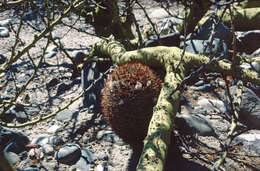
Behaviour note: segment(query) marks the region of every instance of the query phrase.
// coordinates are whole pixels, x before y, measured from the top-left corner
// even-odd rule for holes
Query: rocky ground
[[[57,48],[53,43],[49,44],[42,64],[27,88],[18,98],[15,105],[8,110],[0,119],[7,122],[20,124],[56,112],[59,113],[51,118],[30,126],[8,129],[1,126],[0,133],[1,150],[5,150],[8,157],[14,167],[18,170],[67,170],[124,171],[134,166],[137,157],[133,150],[117,136],[105,121],[99,108],[97,109],[100,91],[106,74],[100,72],[98,66],[94,64],[90,65],[86,68],[85,77],[86,81],[83,86],[87,87],[95,80],[99,80],[84,97],[80,96],[83,87],[80,75],[72,77],[73,69],[70,59],[64,54],[61,48]],[[214,73],[201,74],[194,84],[188,85],[182,97],[180,114],[193,114],[210,122],[214,131],[214,136],[190,136],[179,132],[174,132],[172,138],[174,142],[171,146],[167,163],[167,170],[209,170],[220,155],[220,143],[224,143],[230,124],[230,110],[229,101],[225,90],[226,85],[220,74]],[[31,60],[37,65],[47,42],[46,39],[40,41],[25,55],[14,64],[9,71],[0,76],[0,82],[1,102],[7,101],[15,97],[16,93],[34,74],[34,65]],[[260,132],[254,129],[242,134],[235,139],[224,166],[226,170],[260,170]],[[82,52],[87,53],[90,46],[101,39],[64,26],[60,24],[53,31],[53,36],[57,44],[61,45],[71,57],[75,57]],[[16,34],[11,27],[16,31],[20,23],[14,9],[1,12],[0,19],[0,63],[11,56]],[[15,52],[31,42],[37,32],[30,24],[40,29],[44,27],[30,10],[27,14],[19,36],[21,40],[16,47]],[[166,20],[167,15],[160,7],[159,3],[142,0],[141,3],[146,6],[147,12],[154,22],[158,24],[159,29],[166,28],[170,20]],[[254,100],[248,100],[252,106],[242,108],[249,112],[260,113],[259,87],[250,87],[254,92],[244,89],[244,96]],[[238,33],[245,44],[253,46],[258,41],[259,31]],[[141,27],[148,28],[149,24],[140,8],[136,6],[134,11]],[[92,28],[84,23],[84,19],[80,19],[76,22],[75,27],[93,33]],[[244,51],[249,55],[254,56],[259,54],[260,45],[257,49],[250,46]],[[72,25],[77,16],[71,15],[62,21]],[[79,98],[67,108],[61,111],[59,110],[77,97]],[[173,12],[177,15],[179,10],[174,5]],[[239,131],[244,128],[241,123]],[[255,39],[250,38],[253,34]],[[4,21],[10,23],[5,25]],[[25,104],[25,107],[18,104]]]

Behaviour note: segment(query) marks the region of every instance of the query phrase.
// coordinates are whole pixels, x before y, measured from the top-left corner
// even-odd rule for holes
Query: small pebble
[[[71,165],[75,164],[80,158],[81,156],[81,150],[79,145],[75,144],[66,144],[57,151],[55,156],[56,156],[57,161],[64,164]]]
[[[100,164],[96,166],[98,167],[95,168],[95,171],[104,171],[104,167]]]
[[[48,133],[54,133],[61,128],[61,127],[57,125],[54,125],[49,128],[47,130]]]
[[[9,26],[11,23],[11,19],[4,19],[6,20],[1,20],[0,23],[0,27],[9,27]]]
[[[9,37],[9,30],[8,29],[4,27],[0,27],[0,37]]]
[[[20,158],[16,153],[12,152],[6,152],[5,155],[6,159],[8,160],[11,165],[14,165],[20,161]]]
[[[72,118],[73,114],[71,110],[67,109],[65,110],[64,110],[60,112],[56,115],[56,120],[61,121],[70,120]]]
[[[54,152],[54,148],[49,144],[45,144],[42,146],[42,150],[44,154],[48,155],[52,155]]]

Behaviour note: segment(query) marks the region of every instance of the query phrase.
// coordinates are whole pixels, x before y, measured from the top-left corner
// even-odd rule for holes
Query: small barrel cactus
[[[151,117],[152,117],[153,107],[156,103],[162,85],[162,81],[159,76],[159,75],[146,65],[138,62],[128,62],[118,66],[108,77],[103,88],[102,92],[101,105],[104,116],[106,120],[111,126],[114,131],[126,142],[130,144],[142,142],[141,141],[145,138]]]

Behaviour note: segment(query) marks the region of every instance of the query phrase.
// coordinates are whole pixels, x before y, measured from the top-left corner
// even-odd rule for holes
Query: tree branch
[[[131,61],[138,61],[153,67],[160,67],[166,71],[166,75],[164,79],[164,84],[162,88],[156,105],[154,108],[152,117],[149,126],[147,136],[144,141],[144,147],[137,168],[138,171],[158,171],[163,170],[166,159],[168,147],[170,143],[170,137],[173,127],[173,123],[179,104],[180,96],[182,92],[182,89],[176,89],[183,80],[185,75],[189,73],[190,69],[198,67],[208,64],[210,60],[207,56],[199,55],[186,52],[182,58],[182,50],[176,47],[168,47],[160,46],[149,48],[145,48],[132,51],[126,51],[124,47],[119,42],[113,41],[108,42],[104,41],[98,43],[94,46],[90,55],[100,55],[110,57],[114,63],[120,64]],[[217,61],[209,64],[206,68],[210,71],[219,72],[227,75],[231,75],[246,82],[250,81],[251,82],[260,85],[260,78],[258,73],[240,68],[234,72],[231,67],[231,64],[221,61]],[[184,60],[183,63],[179,64],[180,59]]]

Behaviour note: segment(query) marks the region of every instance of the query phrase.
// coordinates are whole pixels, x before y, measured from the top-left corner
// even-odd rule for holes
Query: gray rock
[[[214,84],[208,83],[210,84],[205,84],[200,86],[194,87],[196,86],[191,86],[190,88],[191,90],[200,91],[210,91],[214,89],[214,87],[215,89],[217,85],[215,84]]]
[[[0,126],[0,149],[2,152],[5,148],[6,151],[10,151],[18,154],[19,153],[25,150],[25,146],[29,143],[29,140],[27,136],[20,132],[5,128]]]
[[[17,113],[12,109],[10,109],[4,113],[1,115],[0,114],[0,118],[3,122],[10,123],[11,122],[15,119],[16,115],[15,113]]]
[[[245,64],[240,65],[241,68],[251,70],[252,68],[250,64],[247,63]]]
[[[43,146],[47,144],[52,145],[50,146],[55,147],[59,145],[62,145],[64,142],[62,138],[58,136],[52,136],[48,134],[42,134],[34,138],[31,142],[31,144],[39,144],[37,145]]]
[[[5,27],[0,27],[0,37],[9,37],[9,30]]]
[[[89,163],[93,163],[96,159],[96,158],[93,153],[86,149],[82,149],[82,151],[81,149],[82,157],[86,159],[88,162]]]
[[[46,58],[50,58],[54,57],[57,53],[56,51],[50,51],[46,52],[45,56]]]
[[[247,126],[248,128],[253,129],[260,129],[260,99],[252,90],[245,87],[243,87],[242,100],[242,102],[240,106],[239,117],[239,121]],[[233,86],[230,88],[231,94],[235,94],[237,89],[237,87],[235,86]]]
[[[75,144],[67,144],[65,145],[56,152],[56,157],[57,161],[64,164],[71,165],[76,164],[76,162],[80,159],[81,155],[81,150],[79,145]]]
[[[40,171],[40,169],[38,168],[33,167],[29,167],[23,170],[24,171]]]
[[[13,165],[19,162],[20,160],[19,154],[18,156],[16,153],[12,152],[6,152],[5,155],[6,159],[8,160],[11,165]]]
[[[247,54],[251,54],[255,51],[260,48],[260,30],[250,30],[252,31],[248,31],[243,33],[242,34],[239,38],[242,47],[240,48],[243,48],[243,52],[244,50]]]
[[[108,131],[102,130],[98,132],[96,138],[99,140],[101,140],[113,143],[114,141],[115,133],[112,131]]]
[[[50,144],[55,147],[56,146],[64,144],[64,141],[61,137],[57,136],[53,136],[49,137],[49,144]]]
[[[259,73],[260,75],[260,63],[256,62],[252,62],[252,70],[253,70]]]
[[[242,134],[240,135],[234,139],[234,142],[242,142],[243,144],[243,148],[248,151],[251,152],[258,154],[260,154],[260,134]]]
[[[38,12],[37,14],[36,10],[32,10],[30,9],[29,11],[24,14],[24,20],[33,21],[33,20],[37,20],[38,16]]]
[[[52,155],[54,153],[54,149],[52,145],[48,144],[44,144],[42,147],[42,150],[44,154],[48,155]]]
[[[47,134],[41,134],[39,135],[32,140],[31,143],[32,144],[37,144],[41,146],[42,146],[49,143],[49,139],[51,135]]]
[[[63,121],[71,119],[73,116],[73,114],[71,110],[67,109],[65,110],[64,110],[60,112],[56,115],[56,120],[61,121]]]
[[[179,131],[184,134],[191,135],[210,136],[218,137],[215,132],[210,122],[205,118],[201,116],[196,115],[180,114],[179,113],[176,115],[175,122],[176,126]]]
[[[55,56],[58,52],[58,50],[57,46],[53,45],[52,45],[48,46],[48,48],[46,50],[45,58],[46,57],[47,58],[51,58]]]
[[[197,86],[201,86],[205,83],[203,82],[205,81],[201,80],[197,82],[193,85]]]
[[[152,18],[158,18],[156,19],[161,18],[165,18],[169,16],[169,15],[166,10],[165,10],[162,8],[157,8],[153,10],[149,16]]]
[[[14,86],[10,85],[12,86],[9,86],[7,87],[5,92],[8,93],[10,93],[15,89]]]
[[[10,25],[12,20],[10,19],[4,19],[6,20],[1,20],[0,23],[0,27],[7,27],[7,29]]]
[[[0,65],[6,62],[7,60],[7,59],[4,55],[0,54]]]
[[[216,27],[216,33],[214,38],[216,38],[220,40],[223,40],[228,48],[232,47],[231,46],[232,40],[232,33],[230,29],[225,25],[221,22],[219,22],[219,23]],[[212,26],[215,21],[214,21],[215,19],[214,18],[210,18],[201,26],[199,28],[196,33],[196,35],[192,38],[196,39],[205,40],[209,40],[210,35],[212,31]]]
[[[25,83],[31,76],[28,74],[22,74],[24,75],[20,75],[17,79],[18,82],[21,83]]]
[[[57,52],[58,52],[58,49],[56,45],[51,45],[47,47],[46,52],[52,52],[50,51]]]
[[[35,106],[32,106],[28,107],[24,107],[24,110],[27,115],[34,115],[39,113],[40,111],[41,110],[37,107]]]
[[[82,171],[88,171],[89,170],[89,166],[86,160],[84,159],[86,158],[81,157],[77,162],[75,165],[76,168]]]
[[[103,151],[102,151],[97,154],[97,158],[100,160],[107,160],[108,159],[108,155]]]
[[[161,30],[160,28],[160,34],[162,35],[166,35],[170,33],[176,32],[176,28],[174,28],[182,22],[182,20],[174,17],[168,17],[170,18],[165,18],[163,19],[161,24],[160,26]]]
[[[259,73],[260,73],[260,63],[256,62],[251,62],[253,63],[249,64],[248,63],[240,65],[241,68],[255,71]]]
[[[195,111],[200,114],[208,114],[216,112],[219,113],[217,112],[226,113],[227,111],[227,110],[226,106],[223,101],[219,100],[212,99],[200,98],[197,103],[197,106],[195,107]]]
[[[19,123],[23,123],[27,122],[29,118],[28,118],[27,114],[23,111],[16,111],[15,116],[16,114],[16,119]]]
[[[59,129],[60,131],[61,126],[57,125],[53,125],[47,129],[47,132],[50,133],[56,133]]]
[[[197,54],[203,54],[208,56],[211,54],[210,51],[210,47],[208,46],[209,42],[208,40],[190,39],[185,42],[186,46],[186,51],[189,52]],[[227,48],[228,50],[226,43],[219,39],[215,38],[212,43],[212,53],[215,57],[223,55],[223,56],[227,56]],[[182,49],[184,46],[183,42],[181,45]]]
[[[100,164],[96,166],[98,167],[95,168],[95,171],[104,171],[105,170],[103,165]]]
[[[153,35],[144,40],[144,46],[147,47],[153,47],[161,45],[164,46],[179,46],[180,44],[180,33],[176,32],[172,33],[166,35],[160,36],[160,39],[157,38],[157,36]]]
[[[28,119],[28,117],[25,112],[23,107],[19,106],[14,106],[10,108],[4,115],[5,118],[3,119],[6,119],[8,122],[10,118],[10,122],[13,118],[14,115],[16,119],[16,120],[21,123],[23,123],[27,121]]]

